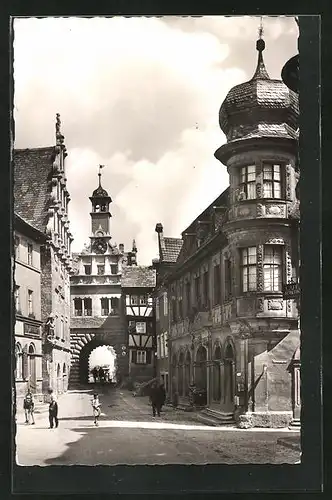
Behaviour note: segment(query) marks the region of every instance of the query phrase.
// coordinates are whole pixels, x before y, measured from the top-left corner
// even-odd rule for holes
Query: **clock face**
[[[93,246],[93,250],[97,253],[105,253],[107,249],[107,244],[104,240],[100,239],[97,239],[94,244]]]

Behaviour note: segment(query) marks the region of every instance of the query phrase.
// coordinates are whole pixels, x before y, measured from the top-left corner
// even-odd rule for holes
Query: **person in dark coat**
[[[49,406],[49,420],[50,428],[53,428],[55,423],[55,428],[59,427],[58,426],[58,404],[55,396],[52,389],[49,389],[48,392],[50,397]]]
[[[151,389],[150,395],[150,399],[152,407],[153,416],[155,417],[157,412],[157,414],[160,418],[160,413],[163,405],[164,405],[166,397],[166,394],[165,389],[163,384],[161,384],[158,388],[158,384],[154,384]]]
[[[94,367],[92,371],[92,373],[95,385],[97,383],[98,373],[98,368],[96,367]]]

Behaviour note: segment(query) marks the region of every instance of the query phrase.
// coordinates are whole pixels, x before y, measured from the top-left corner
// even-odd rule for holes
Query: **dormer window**
[[[240,177],[240,187],[238,195],[238,200],[241,201],[245,199],[256,199],[256,165],[251,165],[247,166],[241,168]]]
[[[263,198],[274,198],[281,199],[281,164],[263,164]]]

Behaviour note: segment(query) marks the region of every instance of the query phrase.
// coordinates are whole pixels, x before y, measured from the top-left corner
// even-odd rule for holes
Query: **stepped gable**
[[[48,219],[48,205],[51,189],[50,180],[51,182],[52,167],[55,156],[55,148],[51,145],[50,147],[30,149],[16,149],[13,153],[14,175],[15,180],[14,185],[14,211],[23,218],[27,222],[42,232],[45,232]]]

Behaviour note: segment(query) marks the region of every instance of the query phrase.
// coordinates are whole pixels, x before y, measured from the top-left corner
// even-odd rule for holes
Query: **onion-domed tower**
[[[94,190],[90,200],[92,204],[92,212],[90,213],[91,219],[91,248],[94,253],[105,253],[107,250],[109,242],[111,238],[110,231],[110,221],[111,215],[109,207],[112,200],[105,189],[101,186],[101,173],[100,170],[98,174],[99,178],[99,186]]]
[[[265,67],[263,56],[265,45],[260,29],[260,37],[257,42],[258,60],[256,69],[252,78],[230,90],[220,108],[219,117],[220,126],[228,141],[216,151],[215,157],[227,167],[230,179],[230,192],[228,212],[223,230],[228,239],[232,273],[231,294],[225,306],[229,309],[228,322],[237,350],[235,381],[238,410],[244,420],[248,414],[253,425],[261,425],[262,417],[266,425],[286,425],[291,420],[294,402],[291,397],[293,380],[289,368],[292,357],[299,344],[298,314],[295,300],[284,300],[283,289],[285,284],[297,279],[298,258],[294,232],[294,224],[290,217],[297,202],[295,189],[299,175],[297,161],[298,97],[281,80],[271,79]]]

